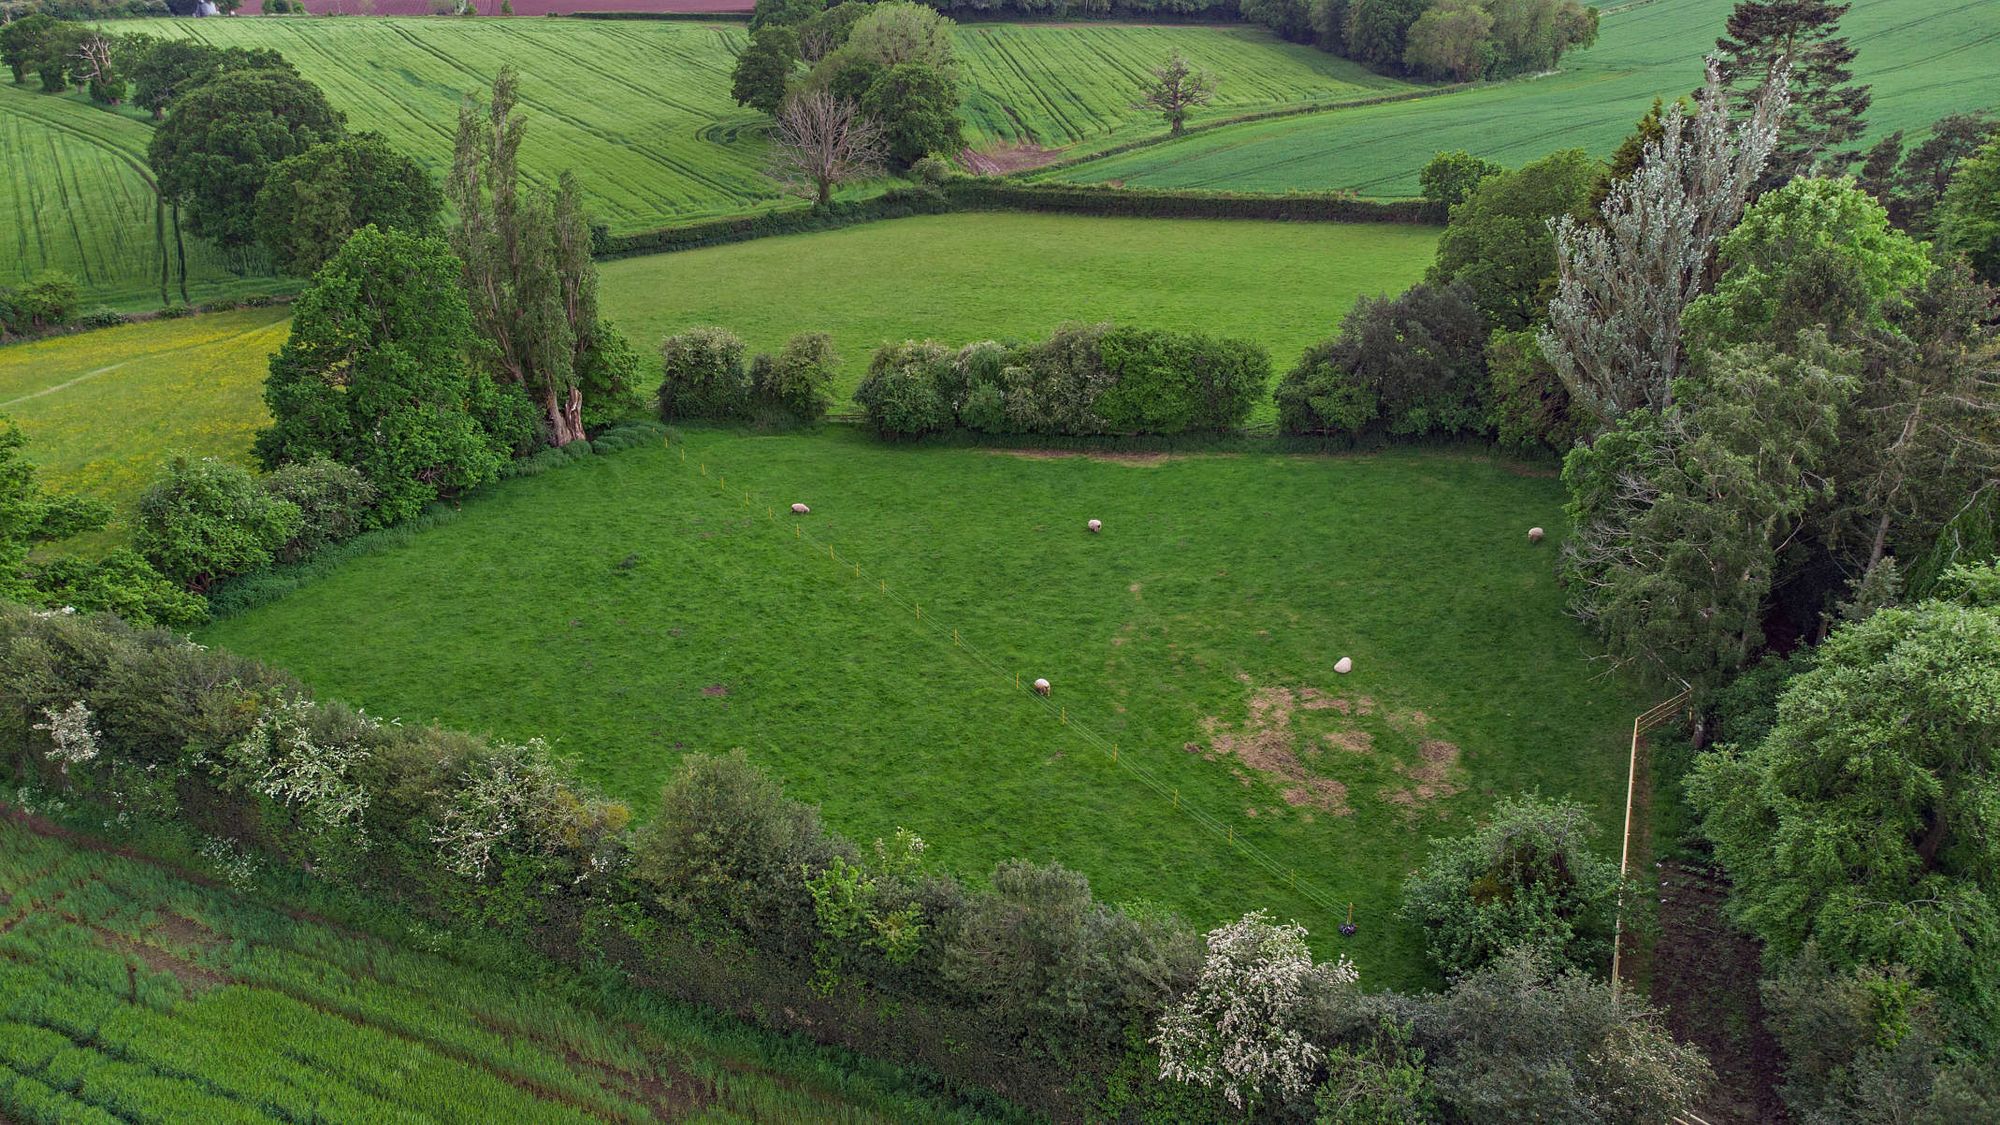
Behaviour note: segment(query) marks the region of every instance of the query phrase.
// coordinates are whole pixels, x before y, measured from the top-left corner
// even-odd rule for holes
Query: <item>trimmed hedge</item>
[[[803,206],[707,220],[626,235],[606,235],[596,240],[596,257],[603,259],[692,249],[765,237],[836,229],[866,222],[951,211],[951,203],[937,192],[923,187],[895,188],[869,199],[835,203],[826,211]]]
[[[1074,213],[1119,217],[1188,218],[1233,218],[1287,221],[1433,223],[1439,220],[1436,206],[1422,200],[1370,200],[1332,193],[1268,194],[1182,190],[1116,188],[1104,185],[1032,184],[965,177],[949,181],[942,190],[959,208]]]
[[[1196,332],[1103,325],[1065,325],[1047,340],[1025,344],[980,341],[953,352],[935,341],[908,341],[879,348],[855,397],[876,434],[890,438],[918,437],[959,428],[997,435],[1060,435],[1224,433],[1242,426],[1269,380],[1269,355],[1256,344]]]

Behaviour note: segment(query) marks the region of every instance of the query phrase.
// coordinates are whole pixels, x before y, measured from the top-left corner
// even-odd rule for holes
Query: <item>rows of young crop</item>
[[[1083,182],[1121,181],[1135,186],[1251,190],[1348,189],[1370,198],[1415,195],[1418,171],[1438,150],[1465,149],[1514,166],[1567,146],[1608,154],[1656,96],[1679,97],[1698,83],[1704,54],[1722,28],[1734,0],[1652,0],[1605,15],[1599,45],[1565,59],[1562,73],[1412,101],[1232,126],[1049,173],[1051,178]],[[1917,7],[1888,0],[1860,0],[1842,22],[1859,53],[1854,72],[1875,89],[1868,120],[1876,135],[1897,129],[1917,134],[1943,114],[2000,104],[1991,76],[2000,65],[2000,0],[1951,0]]]
[[[159,302],[161,269],[172,232],[161,232],[150,178],[143,161],[149,129],[137,121],[103,111],[71,97],[50,97],[0,82],[0,284],[19,283],[51,268],[76,276],[99,300]],[[190,275],[204,279],[222,272],[219,256],[198,244],[190,244]]]
[[[550,996],[547,985],[518,980],[279,913],[170,876],[144,863],[79,849],[0,821],[0,1119],[29,1121],[504,1120],[652,1120],[667,1106],[705,1106],[767,1119],[883,1120],[875,1113],[840,1099],[844,1086],[868,1096],[867,1083],[822,1065],[813,1083],[777,1083],[752,1067],[704,1052],[704,1033],[685,1015],[630,1002],[617,1023]]]
[[[1022,24],[980,24],[961,27],[956,40],[966,80],[963,112],[969,140],[976,146],[996,142],[1058,147],[1115,133],[1161,129],[1157,116],[1134,105],[1150,71],[1176,52],[1217,79],[1214,102],[1193,119],[1274,106],[1338,101],[1403,87],[1404,83],[1372,73],[1348,61],[1247,28],[1094,25],[1077,27]]]
[[[530,178],[546,182],[566,168],[577,173],[598,219],[617,232],[660,226],[676,218],[736,212],[778,198],[775,186],[762,175],[763,142],[750,131],[715,131],[717,123],[753,123],[758,115],[735,106],[729,95],[731,66],[745,36],[739,24],[640,22],[456,21],[384,18],[363,20],[166,21],[145,26],[154,33],[188,35],[214,44],[275,47],[347,114],[349,128],[378,130],[440,174],[448,168],[459,105],[467,94],[484,92],[501,65],[512,64],[522,74],[521,102],[531,121],[521,161]]]

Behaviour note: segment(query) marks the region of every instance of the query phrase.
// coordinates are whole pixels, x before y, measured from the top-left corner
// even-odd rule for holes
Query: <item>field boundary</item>
[[[1685,689],[1634,717],[1632,730],[1619,873],[1621,883],[1616,905],[1613,952],[1610,979],[1611,994],[1615,1005],[1620,993],[1622,982],[1621,972],[1624,941],[1624,901],[1630,863],[1640,746],[1646,734],[1670,721],[1679,714],[1692,695],[1692,688]]]

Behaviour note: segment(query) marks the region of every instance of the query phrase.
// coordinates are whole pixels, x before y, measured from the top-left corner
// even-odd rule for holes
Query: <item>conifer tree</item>
[[[1761,187],[1775,186],[1824,162],[1844,167],[1856,155],[1843,147],[1860,138],[1873,93],[1867,84],[1855,84],[1850,66],[1857,54],[1846,38],[1838,34],[1839,21],[1852,5],[1824,0],[1740,0],[1727,22],[1727,33],[1715,43],[1723,79],[1739,108],[1748,108],[1773,67],[1782,62],[1789,65],[1791,106],[1772,159],[1766,169]]]

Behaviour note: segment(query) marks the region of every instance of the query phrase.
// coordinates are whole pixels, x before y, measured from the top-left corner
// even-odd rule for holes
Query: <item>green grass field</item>
[[[869,354],[881,342],[932,336],[957,344],[988,337],[1043,336],[1067,318],[1195,328],[1253,339],[1269,348],[1277,371],[1290,365],[1304,346],[1331,333],[1357,296],[1396,292],[1419,278],[1430,259],[1437,232],[1421,227],[1214,221],[1135,220],[996,213],[916,218],[607,263],[601,268],[603,305],[642,352],[647,391],[657,379],[657,348],[665,334],[704,324],[728,325],[757,349],[776,350],[793,331],[832,332],[846,362],[839,390],[843,403],[864,372]],[[249,441],[269,421],[261,398],[268,357],[288,336],[287,310],[272,307],[166,320],[0,347],[0,414],[12,417],[30,439],[28,452],[52,487],[106,499],[120,515],[108,532],[72,540],[73,549],[93,551],[121,542],[138,495],[176,449],[249,463]]]
[[[250,438],[269,421],[261,394],[269,355],[287,339],[289,311],[270,307],[150,322],[0,347],[0,415],[10,416],[29,439],[27,454],[39,466],[44,483],[57,491],[90,495],[113,504],[118,520],[105,532],[71,541],[76,548],[90,550],[122,541],[139,493],[150,483],[166,457],[177,450],[249,463]]]
[[[1514,167],[1560,148],[1581,147],[1602,156],[1615,148],[1656,96],[1677,97],[1700,85],[1703,53],[1711,49],[1735,0],[1640,0],[1607,8],[1597,46],[1565,58],[1562,73],[1416,100],[1231,126],[1046,173],[1051,178],[1083,182],[1120,182],[1135,186],[1266,191],[1347,189],[1371,198],[1416,195],[1418,172],[1437,150],[1466,149]],[[1897,128],[1919,134],[1944,113],[2000,105],[2000,0],[1857,0],[1841,26],[1860,53],[1853,69],[1860,80],[1873,84],[1875,100],[1867,118],[1875,136]]]
[[[1372,456],[1030,457],[977,449],[887,446],[846,427],[819,435],[759,437],[695,430],[683,448],[627,452],[503,486],[407,546],[360,557],[284,599],[208,627],[199,639],[289,667],[322,692],[385,714],[520,737],[542,734],[587,777],[646,812],[682,753],[741,748],[862,841],[906,826],[926,837],[938,862],[975,879],[1008,855],[1059,860],[1083,870],[1108,899],[1164,902],[1203,926],[1263,906],[1306,922],[1323,949],[1345,948],[1377,987],[1425,981],[1418,936],[1392,917],[1400,883],[1435,834],[1464,832],[1494,797],[1530,789],[1576,796],[1595,810],[1615,851],[1630,716],[1647,702],[1591,660],[1585,635],[1562,614],[1549,545],[1527,546],[1525,528],[1560,525],[1560,482],[1480,455],[1404,450]],[[1362,932],[1346,943],[1333,932],[1351,900]],[[1049,705],[1014,683],[1053,681]],[[785,507],[795,500],[814,510],[795,525]],[[1343,654],[1358,664],[1347,678],[1331,670]]]
[[[614,1009],[567,998],[560,980],[508,976],[265,907],[139,861],[75,846],[0,817],[0,1119],[27,1125],[94,1125],[113,1122],[426,1121],[434,1122],[753,1121],[903,1122],[968,1120],[905,1090],[886,1067],[856,1072],[828,1056],[628,991]]]
[[[930,336],[955,345],[985,338],[1040,338],[1066,320],[1100,320],[1200,330],[1254,340],[1269,349],[1276,371],[1288,369],[1305,347],[1331,334],[1358,296],[1392,294],[1419,280],[1433,257],[1437,230],[1416,226],[1106,218],[1008,213],[973,213],[915,218],[605,263],[600,269],[604,310],[649,357],[665,335],[708,323],[729,327],[756,349],[776,350],[792,332],[830,331],[845,358],[842,398],[859,382],[872,349],[882,343]]]

